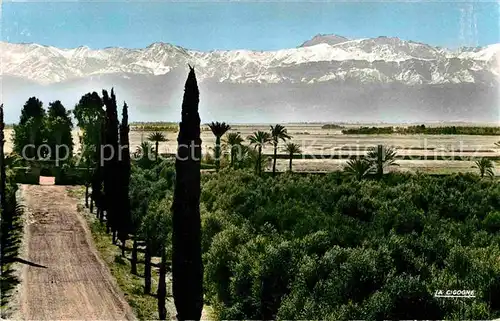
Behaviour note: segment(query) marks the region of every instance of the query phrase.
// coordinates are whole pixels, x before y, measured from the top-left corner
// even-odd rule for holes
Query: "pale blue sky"
[[[167,2],[163,1],[119,2],[76,1],[68,2],[4,2],[2,6],[2,40],[10,42],[31,42],[68,48],[86,45],[92,48],[115,46],[141,48],[158,41],[171,43],[191,49],[205,50],[224,49],[244,49],[267,50],[295,47],[319,33],[333,33],[352,38],[390,36],[441,46],[455,48],[461,46],[481,46],[500,42],[498,2],[457,1],[449,2],[357,2],[353,3],[339,2],[287,2],[283,1],[267,2]]]

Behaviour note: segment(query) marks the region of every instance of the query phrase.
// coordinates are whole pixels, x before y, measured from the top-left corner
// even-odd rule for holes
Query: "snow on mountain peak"
[[[484,48],[452,51],[416,42],[403,40],[393,37],[382,37],[350,40],[339,35],[322,35],[320,33],[297,48],[268,51],[234,50],[204,52],[186,49],[169,43],[156,42],[143,49],[109,48],[93,50],[85,46],[69,49],[63,49],[35,44],[15,44],[0,42],[0,51],[3,73],[43,83],[51,83],[95,75],[118,73],[128,73],[156,75],[164,75],[178,68],[185,68],[188,63],[196,66],[200,80],[211,78],[226,82],[250,83],[303,82],[310,83],[325,81],[343,81],[347,79],[356,79],[362,82],[380,82],[387,83],[396,82],[408,84],[427,83],[472,82],[498,77],[500,73],[499,60],[500,44],[491,45]]]

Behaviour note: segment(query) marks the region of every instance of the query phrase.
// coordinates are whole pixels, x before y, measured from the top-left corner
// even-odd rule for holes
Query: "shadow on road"
[[[31,262],[25,260],[20,258],[14,258],[14,260],[13,261],[28,265],[35,267],[44,268],[48,268],[45,266],[41,265]]]

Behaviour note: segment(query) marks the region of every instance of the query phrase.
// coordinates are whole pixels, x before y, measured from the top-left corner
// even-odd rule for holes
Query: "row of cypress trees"
[[[201,141],[200,136],[200,119],[198,110],[199,100],[199,92],[194,69],[189,65],[190,70],[185,85],[178,139],[178,149],[175,167],[176,171],[174,197],[171,210],[173,215],[172,254],[173,295],[177,313],[177,320],[200,320],[203,307],[203,271],[201,249],[201,223],[199,202],[201,193],[200,180]],[[124,103],[121,123],[119,123],[114,89],[109,96],[107,90],[102,91],[102,104],[105,108],[102,121],[99,145],[95,150],[95,166],[92,177],[91,212],[95,203],[98,217],[103,221],[105,212],[108,233],[112,233],[114,245],[119,238],[122,248],[122,256],[125,251],[125,244],[129,234],[134,232],[130,208],[129,188],[131,169],[129,144],[128,105]],[[164,303],[166,299],[166,289],[158,292],[159,309],[160,319],[166,318]],[[93,93],[94,101],[97,94]]]
[[[115,243],[118,237],[121,241],[123,253],[125,250],[125,243],[128,237],[131,227],[131,219],[129,193],[130,167],[129,143],[128,106],[124,103],[121,123],[119,123],[116,98],[113,88],[110,94],[104,89],[102,93],[102,104],[105,108],[102,114],[100,138],[99,144],[95,150],[95,166],[92,179],[91,211],[93,211],[93,202],[97,209],[97,216],[103,221],[105,212],[107,231],[113,233],[113,243]]]

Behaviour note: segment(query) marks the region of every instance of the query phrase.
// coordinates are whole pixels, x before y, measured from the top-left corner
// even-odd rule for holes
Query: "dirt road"
[[[28,208],[28,226],[25,232],[25,255],[23,259],[30,262],[23,267],[20,294],[19,318],[31,320],[66,320],[70,319],[89,320],[134,320],[133,314],[114,281],[108,269],[99,257],[91,238],[90,233],[84,220],[76,210],[76,200],[69,197],[64,186],[48,186],[22,185],[23,199]]]

